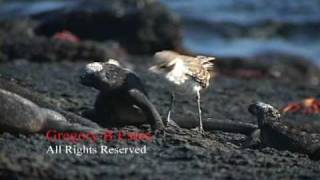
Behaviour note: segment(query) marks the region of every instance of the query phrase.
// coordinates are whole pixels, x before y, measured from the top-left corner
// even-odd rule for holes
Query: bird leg
[[[171,118],[171,114],[173,111],[175,103],[175,96],[174,92],[170,92],[170,104],[167,115],[167,122],[166,126],[168,126],[170,124],[175,124]]]
[[[198,89],[197,94],[197,104],[198,108],[199,122],[199,130],[202,134],[204,132],[202,118],[201,105],[200,92]]]

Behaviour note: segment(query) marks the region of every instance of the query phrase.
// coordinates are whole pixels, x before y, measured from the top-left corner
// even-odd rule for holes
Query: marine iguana
[[[88,64],[82,71],[80,77],[80,82],[86,86],[93,87],[99,91],[94,107],[94,110],[85,112],[84,115],[95,121],[103,127],[107,127],[129,125],[139,125],[147,122],[151,125],[153,129],[159,129],[163,128],[163,125],[161,117],[153,104],[149,101],[148,95],[140,78],[134,73],[127,69],[120,67],[117,61],[113,60],[104,63],[96,62]]]
[[[54,105],[48,102],[51,102],[51,99],[40,94],[23,87],[17,83],[14,79],[0,76],[0,89],[2,89],[18,95],[33,102],[34,103],[43,108],[50,109],[59,113],[63,115],[69,122],[73,123],[77,123],[86,126],[94,128],[99,128],[101,127],[97,124],[89,120],[75,114],[58,108]]]
[[[36,133],[45,132],[51,129],[54,129],[60,131],[86,132],[95,133],[102,133],[102,131],[98,129],[94,128],[86,127],[79,124],[73,124],[68,122],[64,116],[57,112],[46,108],[42,108],[37,105],[31,101],[17,94],[7,91],[3,89],[0,89],[0,103],[1,101],[0,110],[0,132],[21,133],[27,134],[32,133]]]
[[[275,148],[279,150],[288,150],[292,152],[307,154],[311,159],[316,160],[320,160],[320,146],[319,139],[316,139],[304,132],[293,127],[281,120],[281,116],[279,111],[275,108],[268,104],[260,102],[249,105],[248,111],[257,118],[257,122],[259,128],[253,132],[251,136],[246,143],[246,147],[260,147],[267,146]]]
[[[23,87],[12,78],[4,77],[0,76],[1,103],[0,108],[0,116],[1,132],[24,133],[32,133],[43,132],[49,129],[55,129],[61,131],[89,132],[100,132],[101,127],[97,124],[89,120],[75,114],[58,108],[53,104],[49,103],[53,100],[40,94]],[[13,109],[10,109],[11,106],[17,106]]]
[[[106,62],[96,62],[88,64],[81,70],[80,81],[85,86],[93,87],[100,91],[96,98],[94,109],[86,112],[84,114],[87,118],[91,119],[104,127],[129,125],[128,124],[138,125],[149,122],[154,128],[163,128],[164,126],[160,116],[156,108],[149,100],[147,92],[144,87],[144,85],[138,75],[127,69],[120,66],[118,62],[114,60]],[[229,132],[240,133],[248,135],[252,133],[257,127],[256,125],[245,123],[236,122],[229,120],[214,120],[210,121],[203,121],[204,129],[209,131],[218,130]],[[196,121],[186,120],[176,122],[181,127],[190,129],[196,127],[197,125]]]

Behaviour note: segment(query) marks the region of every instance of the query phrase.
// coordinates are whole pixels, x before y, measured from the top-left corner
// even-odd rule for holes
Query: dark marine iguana
[[[51,99],[41,94],[35,92],[23,87],[23,86],[19,85],[16,80],[6,77],[2,77],[0,74],[0,89],[1,89],[14,93],[31,101],[39,106],[43,108],[52,109],[50,110],[56,111],[64,116],[69,121],[72,123],[77,123],[86,126],[94,128],[98,128],[101,127],[97,124],[91,121],[73,113],[58,108],[54,105],[51,103]]]
[[[261,147],[266,146],[275,148],[279,150],[288,150],[292,152],[307,154],[311,159],[316,160],[320,160],[320,146],[319,139],[316,139],[304,132],[293,127],[281,120],[281,116],[279,111],[275,108],[268,104],[260,102],[249,105],[248,111],[257,118],[258,129],[253,132],[251,136],[246,143],[246,147]]]
[[[134,73],[125,68],[121,68],[116,60],[110,60],[105,63],[94,62],[87,65],[82,71],[80,77],[80,82],[86,86],[93,87],[99,91],[94,107],[94,110],[85,112],[84,115],[95,121],[103,127],[107,127],[129,125],[136,125],[148,122],[153,129],[162,129],[163,125],[162,120],[158,112],[154,106],[150,101],[143,85],[139,77]]]
[[[95,133],[102,133],[102,130],[99,131],[99,129],[87,127],[74,123],[69,123],[64,116],[57,112],[50,109],[40,107],[34,103],[27,99],[14,93],[1,89],[0,90],[0,103],[1,101],[0,110],[0,132],[21,133],[25,134],[46,132],[51,129],[54,129],[60,131],[86,132]]]
[[[107,62],[96,62],[88,64],[81,70],[80,81],[85,86],[93,87],[98,90],[99,90],[93,110],[88,111],[83,114],[88,118],[91,119],[104,127],[128,125],[129,124],[138,125],[149,122],[155,128],[163,128],[164,126],[161,118],[157,110],[150,101],[147,93],[141,80],[136,74],[129,70],[120,66],[116,60],[110,60]],[[212,121],[204,121],[204,129],[209,131],[218,130],[229,132],[240,133],[250,135],[257,127],[256,125],[225,120],[214,120]],[[177,124],[181,127],[190,129],[196,127],[196,121],[181,121]]]
[[[23,133],[33,133],[44,132],[50,129],[54,129],[60,131],[90,132],[102,132],[100,126],[93,122],[92,122],[73,113],[62,110],[57,108],[52,104],[49,103],[50,99],[41,95],[31,91],[19,85],[12,80],[0,76],[0,132]]]

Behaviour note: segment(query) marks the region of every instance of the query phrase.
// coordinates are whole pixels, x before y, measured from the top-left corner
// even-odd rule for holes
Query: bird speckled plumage
[[[159,63],[155,65],[150,68],[151,72],[152,71],[159,74],[163,74],[168,81],[172,84],[175,90],[181,92],[181,90],[185,93],[192,94],[196,94],[197,98],[198,109],[199,115],[199,130],[203,133],[203,127],[202,122],[200,102],[200,91],[208,87],[211,79],[215,75],[214,70],[214,65],[213,61],[216,59],[214,57],[198,56],[194,57],[180,54],[173,51],[166,50],[155,53],[154,57]],[[172,93],[171,103],[167,118],[168,123],[172,122],[170,119],[171,112],[173,108],[174,100],[174,93]]]
[[[184,61],[187,65],[187,67],[191,70],[187,73],[197,82],[200,83],[200,84],[202,88],[206,88],[209,86],[209,82],[212,77],[214,77],[214,67],[213,60],[215,60],[216,59],[212,57],[200,56],[195,57],[195,58],[187,56],[183,56]]]
[[[212,62],[216,59],[214,57],[198,56],[194,57],[190,56],[182,55],[175,52],[166,50],[167,51],[162,51],[155,53],[155,57],[160,63],[151,68],[152,70],[157,69],[160,71],[164,71],[167,75],[166,77],[171,81],[179,85],[183,83],[187,80],[191,78],[203,88],[207,88],[209,85],[210,79],[215,76],[214,67],[214,63]],[[169,77],[173,75],[175,77]]]

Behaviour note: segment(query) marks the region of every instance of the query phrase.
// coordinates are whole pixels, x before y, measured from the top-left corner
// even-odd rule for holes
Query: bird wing
[[[214,71],[214,65],[215,57],[199,56],[198,56],[195,58],[200,60],[202,65],[209,71]]]
[[[183,59],[186,66],[189,70],[187,73],[187,75],[194,79],[197,82],[204,88],[208,87],[209,85],[210,78],[211,78],[214,71],[213,66],[214,66],[213,61],[215,59],[214,57],[198,56],[196,57],[184,56],[180,59]]]

